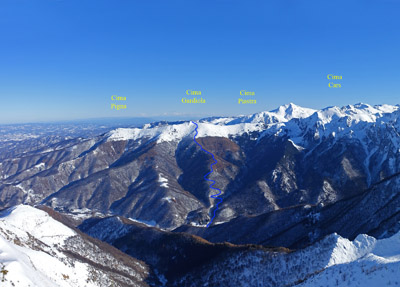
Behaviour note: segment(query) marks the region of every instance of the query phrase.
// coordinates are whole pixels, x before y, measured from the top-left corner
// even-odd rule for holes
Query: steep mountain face
[[[272,249],[254,245],[236,245],[225,243],[213,244],[197,237],[192,236],[186,233],[175,233],[164,231],[120,217],[88,219],[79,228],[90,235],[107,242],[133,256],[145,261],[156,270],[164,286],[244,286],[248,287],[265,286],[385,286],[400,284],[397,270],[400,266],[400,232],[387,239],[378,240],[367,235],[359,235],[353,242],[334,233],[307,247],[296,251],[282,248]]]
[[[2,277],[2,286],[112,286],[149,286],[146,282],[150,276],[150,271],[147,264],[126,255],[114,248],[68,227],[60,222],[54,219],[47,212],[25,205],[20,205],[3,211],[0,215],[0,261]]]
[[[400,214],[399,210],[400,202],[400,196],[398,187],[400,183],[400,173],[391,178],[383,181],[369,189],[352,197],[347,198],[328,205],[300,205],[255,216],[242,216],[225,223],[206,228],[202,228],[191,226],[178,227],[175,231],[195,234],[213,242],[222,242],[227,241],[237,244],[250,243],[271,246],[283,246],[291,248],[301,248],[314,242],[324,236],[335,232],[346,238],[355,239],[359,234],[366,233],[379,238],[391,235],[400,230]]]
[[[40,202],[81,220],[94,215],[120,215],[168,230],[178,229],[200,235],[214,242],[256,243],[297,247],[314,242],[332,231],[353,238],[358,235],[353,230],[386,237],[398,230],[396,205],[398,185],[395,175],[400,171],[399,106],[372,106],[361,104],[339,108],[331,107],[317,111],[290,104],[269,112],[263,112],[248,116],[225,118],[200,119],[197,139],[205,149],[213,153],[218,162],[209,178],[216,181],[215,187],[221,189],[223,202],[220,206],[212,228],[205,229],[214,206],[213,191],[203,177],[210,170],[211,158],[193,142],[194,124],[190,122],[159,123],[147,124],[141,128],[120,128],[90,139],[79,138],[60,142],[49,147],[3,160],[0,167],[0,201],[2,208],[21,203],[35,204]],[[349,214],[364,214],[362,220],[347,225],[340,222],[343,211]],[[369,224],[373,210],[381,210],[373,225]],[[376,190],[385,195],[383,200],[375,199]],[[389,233],[378,227],[383,224],[388,227]],[[250,232],[250,228],[257,230],[258,238]],[[367,205],[360,205],[368,197]],[[377,201],[383,205],[375,207]]]

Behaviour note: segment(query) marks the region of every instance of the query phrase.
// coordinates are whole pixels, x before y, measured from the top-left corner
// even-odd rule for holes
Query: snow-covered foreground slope
[[[398,286],[400,282],[400,232],[390,238],[378,240],[367,235],[359,235],[353,242],[336,234],[331,234],[320,241],[306,248],[294,252],[284,253],[256,250],[241,251],[221,258],[217,258],[211,262],[193,271],[179,281],[175,282],[175,286],[234,286],[239,287],[300,286],[304,287],[345,286],[381,287],[386,286]]]
[[[362,286],[369,287],[396,286],[400,286],[400,232],[389,238],[378,240],[366,235],[359,235],[353,242],[340,237],[335,248],[332,253],[331,258],[326,269],[316,275],[311,277],[299,286],[315,287],[328,286]]]
[[[0,286],[36,286],[40,287],[55,286],[126,286],[119,283],[123,282],[132,286],[147,286],[143,281],[142,276],[139,272],[147,273],[146,267],[137,262],[138,273],[136,270],[128,270],[129,267],[93,244],[81,238],[78,233],[49,216],[47,212],[25,205],[20,205],[3,211],[0,215],[0,268],[2,272],[1,276],[4,281]],[[95,264],[107,264],[110,271],[113,266],[119,266],[117,272],[123,272],[117,275],[112,272],[106,272],[101,266]]]
[[[79,264],[75,267],[64,263],[60,260],[66,258],[51,246],[58,243],[63,244],[66,238],[75,235],[73,231],[53,219],[43,211],[36,210],[28,206],[17,206],[17,207],[6,211],[1,214],[0,227],[1,236],[0,239],[0,260],[4,267],[8,272],[4,277],[9,287],[13,284],[19,286],[55,286],[59,285],[64,286],[83,286],[88,276],[87,266],[83,264]],[[25,246],[37,240],[43,242],[48,250],[35,250],[30,246]],[[45,251],[49,252],[53,251],[55,256],[51,255]],[[64,279],[68,276],[71,284]],[[92,283],[87,286],[95,286]]]

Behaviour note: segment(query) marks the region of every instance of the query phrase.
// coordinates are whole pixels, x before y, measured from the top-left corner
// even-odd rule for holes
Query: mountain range
[[[139,128],[117,128],[86,137],[53,138],[46,142],[43,135],[35,139],[43,144],[23,148],[11,136],[3,142],[8,152],[2,154],[0,166],[0,207],[6,210],[29,209],[27,205],[39,207],[57,215],[83,235],[87,234],[122,251],[148,268],[148,277],[138,280],[154,286],[208,286],[232,286],[221,279],[236,280],[236,286],[321,286],[326,277],[335,278],[338,285],[328,282],[326,286],[349,286],[350,282],[359,282],[360,286],[382,286],[360,284],[371,277],[372,282],[384,273],[392,284],[399,281],[389,273],[398,268],[400,216],[400,106],[359,104],[315,110],[288,104],[271,111],[244,116],[207,118],[196,121],[198,129],[197,141],[216,158],[215,170],[208,176],[222,192],[222,202],[210,227],[206,227],[217,202],[211,197],[215,192],[204,178],[213,162],[212,157],[200,149],[193,139],[195,126],[192,121],[162,122],[148,123]]]

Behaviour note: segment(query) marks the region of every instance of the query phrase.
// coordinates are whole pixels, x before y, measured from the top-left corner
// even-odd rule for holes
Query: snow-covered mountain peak
[[[342,264],[356,260],[362,257],[371,252],[375,245],[376,239],[370,236],[364,234],[360,235],[353,241],[347,239],[342,237],[335,233],[329,236],[328,237],[332,245],[332,253],[329,261],[327,267],[338,264]]]
[[[356,122],[361,122],[359,121],[368,122],[375,122],[377,118],[383,117],[383,114],[395,112],[399,107],[387,105],[381,105],[371,106],[367,104],[359,103],[360,104],[344,106],[341,110],[342,112]]]
[[[339,107],[333,106],[332,107],[328,107],[318,111],[309,118],[314,118],[324,124],[330,123],[333,119],[338,119],[346,116],[346,115]]]
[[[289,121],[290,120],[294,118],[306,118],[316,112],[316,110],[308,108],[301,107],[292,103],[288,103],[290,104],[283,105],[274,110],[273,110],[269,112],[275,114],[277,118],[279,118],[281,122]]]
[[[315,246],[310,248],[319,248],[323,243],[328,244],[334,243],[330,259],[326,267],[320,272],[316,273],[304,282],[295,286],[305,286],[309,287],[324,286],[386,286],[397,285],[400,283],[398,273],[400,262],[400,232],[389,238],[383,239],[379,239],[363,234],[357,236],[353,241],[343,238],[336,234],[329,235]]]

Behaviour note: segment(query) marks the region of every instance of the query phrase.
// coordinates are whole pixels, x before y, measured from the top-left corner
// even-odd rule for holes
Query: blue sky
[[[314,108],[363,102],[371,104],[398,104],[400,88],[400,33],[400,1],[379,0],[345,1],[278,0],[274,1],[196,0],[176,1],[154,0],[150,1],[92,0],[38,1],[2,0],[0,4],[0,123],[29,122],[104,117],[178,115],[193,116],[246,114],[275,108],[280,105],[293,102],[299,105]],[[181,104],[186,89],[200,90],[207,103],[202,105]],[[237,100],[242,89],[256,92],[257,105],[238,105]],[[126,97],[127,110],[112,111],[110,97],[114,94]],[[330,73],[344,76],[341,89],[329,89],[326,77]]]

